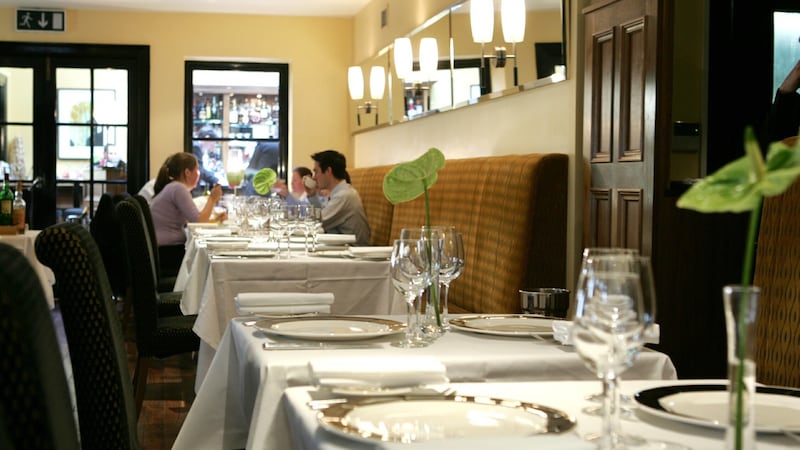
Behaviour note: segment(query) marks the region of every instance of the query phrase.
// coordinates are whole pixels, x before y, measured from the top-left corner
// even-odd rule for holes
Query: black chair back
[[[123,249],[121,226],[116,214],[114,197],[109,193],[104,193],[100,199],[93,219],[90,225],[90,232],[100,250],[109,281],[114,295],[118,297],[124,297],[129,283],[126,257],[123,253]],[[117,198],[118,202],[122,197]]]
[[[0,310],[0,398],[0,449],[79,449],[77,429],[64,364],[47,302],[38,277],[25,256],[15,248],[0,242]]]
[[[51,226],[38,234],[35,246],[38,259],[53,270],[59,285],[59,303],[70,352],[78,413],[81,444],[83,448],[98,449],[102,448],[127,449],[138,448],[136,414],[123,334],[113,301],[111,289],[99,250],[89,232],[79,224],[65,223]]]

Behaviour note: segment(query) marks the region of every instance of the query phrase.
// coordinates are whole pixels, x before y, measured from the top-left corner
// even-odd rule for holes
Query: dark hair
[[[308,176],[312,176],[313,172],[307,167],[303,166],[298,166],[293,169],[293,172],[297,172],[300,176],[302,178]]]
[[[326,150],[314,154],[310,157],[318,163],[321,170],[324,171],[329,167],[332,169],[332,173],[335,178],[340,180],[344,180],[350,183],[350,177],[346,170],[346,159],[344,155],[337,151],[333,150]]]
[[[198,165],[198,160],[192,153],[184,152],[178,152],[168,157],[159,170],[154,186],[154,196],[158,194],[169,182],[182,179],[185,169],[194,170]]]

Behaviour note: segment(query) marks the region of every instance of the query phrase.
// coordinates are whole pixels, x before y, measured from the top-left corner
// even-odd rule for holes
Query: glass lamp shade
[[[370,73],[370,95],[373,100],[380,100],[383,98],[385,87],[386,81],[386,77],[384,67],[380,66],[372,66]]]
[[[351,66],[348,70],[348,86],[350,94],[351,99],[356,100],[361,100],[364,95],[364,81],[363,74],[362,70],[360,66]]]
[[[435,38],[428,37],[421,39],[419,48],[420,70],[428,79],[431,79],[438,69],[438,45]]]
[[[501,20],[504,38],[505,42],[516,43],[524,41],[526,21],[526,9],[524,0],[503,0],[501,10]]]
[[[394,62],[396,75],[400,79],[404,79],[411,73],[413,66],[412,46],[410,38],[395,38],[393,49],[394,51]]]
[[[473,39],[474,43],[487,43],[492,42],[493,38],[494,20],[494,11],[493,0],[471,0],[470,5],[470,20]]]

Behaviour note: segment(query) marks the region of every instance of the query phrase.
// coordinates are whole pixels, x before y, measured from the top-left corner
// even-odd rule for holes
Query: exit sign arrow
[[[18,9],[16,12],[16,31],[48,31],[65,32],[65,10],[24,9]]]

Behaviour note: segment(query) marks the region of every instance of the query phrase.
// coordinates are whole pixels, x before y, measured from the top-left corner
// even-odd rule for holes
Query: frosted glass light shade
[[[501,21],[503,32],[505,42],[514,43],[523,42],[524,40],[526,21],[526,9],[524,0],[503,0],[501,8]]]
[[[489,43],[493,41],[494,18],[494,11],[493,0],[471,0],[470,5],[470,20],[473,39],[474,43]]]
[[[411,73],[413,66],[413,62],[412,47],[410,38],[395,38],[393,49],[394,53],[394,63],[396,75],[399,79],[405,79]]]
[[[384,95],[385,86],[386,82],[386,76],[384,67],[380,66],[372,66],[370,73],[370,95],[373,100],[381,100]]]
[[[364,81],[363,74],[362,70],[360,66],[351,66],[348,70],[348,86],[350,94],[351,99],[355,100],[359,100],[363,99],[364,93]]]
[[[436,39],[431,37],[427,37],[420,40],[419,54],[420,64],[420,70],[429,80],[435,74],[438,68],[438,45]]]

